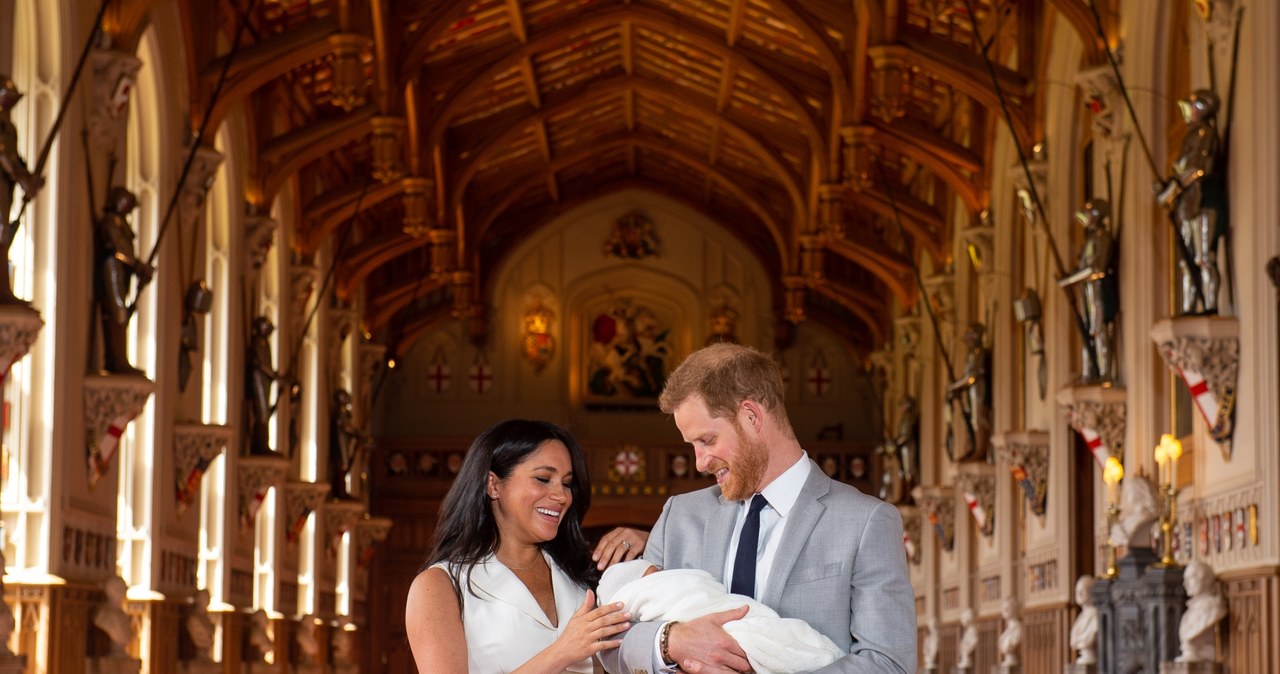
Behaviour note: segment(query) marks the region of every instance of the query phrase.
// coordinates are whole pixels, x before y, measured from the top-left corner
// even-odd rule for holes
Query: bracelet
[[[669,654],[669,637],[671,629],[679,621],[669,621],[663,625],[660,632],[659,643],[660,654],[663,661],[666,666],[673,666],[676,664]]]

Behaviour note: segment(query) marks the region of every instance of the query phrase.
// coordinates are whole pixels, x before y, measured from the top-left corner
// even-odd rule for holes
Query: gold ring
[[[628,541],[623,541],[621,544],[624,548],[629,550],[632,546],[632,544]]]

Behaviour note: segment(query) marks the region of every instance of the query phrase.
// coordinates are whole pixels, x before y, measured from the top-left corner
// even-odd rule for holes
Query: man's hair
[[[784,404],[784,390],[781,368],[771,357],[753,348],[729,343],[717,343],[698,350],[686,358],[668,377],[659,399],[660,409],[670,415],[675,408],[694,396],[701,396],[713,418],[735,419],[738,407],[745,400],[757,401],[776,419],[780,429],[790,434],[791,428]]]

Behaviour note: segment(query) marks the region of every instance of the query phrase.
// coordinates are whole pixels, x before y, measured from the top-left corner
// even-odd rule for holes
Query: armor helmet
[[[8,75],[0,74],[0,109],[10,110],[23,96],[13,81]]]
[[[1090,227],[1103,224],[1109,216],[1109,205],[1107,201],[1103,199],[1093,199],[1085,203],[1082,209],[1075,213],[1075,219],[1086,229]]]
[[[138,202],[137,197],[131,191],[124,187],[120,186],[116,186],[111,188],[108,194],[106,204],[106,209],[122,214],[128,213],[138,206]]]
[[[1220,105],[1219,97],[1213,92],[1205,89],[1200,89],[1195,91],[1186,99],[1178,102],[1178,106],[1185,121],[1189,124],[1200,122],[1213,117],[1218,112]]]

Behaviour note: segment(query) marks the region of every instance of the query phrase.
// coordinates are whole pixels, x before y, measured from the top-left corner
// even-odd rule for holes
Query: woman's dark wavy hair
[[[507,479],[514,469],[548,441],[559,440],[568,448],[573,474],[570,490],[572,501],[560,524],[556,537],[540,545],[570,578],[581,587],[594,587],[600,576],[591,557],[591,550],[582,529],[582,521],[590,504],[590,481],[586,459],[582,448],[566,430],[550,422],[515,419],[497,423],[479,435],[468,450],[458,474],[443,502],[434,538],[433,548],[422,568],[441,562],[445,563],[461,600],[461,588],[456,584],[462,570],[469,577],[473,568],[498,548],[500,535],[487,492],[487,476],[491,471],[500,479]]]

